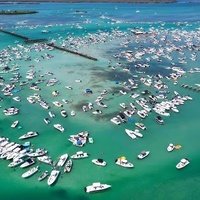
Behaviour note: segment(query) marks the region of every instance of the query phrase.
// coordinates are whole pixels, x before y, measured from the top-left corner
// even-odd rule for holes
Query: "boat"
[[[175,148],[175,146],[171,143],[170,143],[167,148],[167,151],[170,152],[174,150]]]
[[[16,121],[15,121],[11,124],[11,128],[16,128],[18,126],[19,122],[17,119]]]
[[[138,131],[140,130],[136,129],[135,129],[133,132],[134,135],[141,138],[144,136]]]
[[[164,121],[161,116],[156,116],[156,118],[155,118],[157,123],[161,124],[162,126],[164,123]]]
[[[38,132],[35,132],[31,131],[29,132],[28,132],[25,134],[19,137],[19,139],[23,140],[24,139],[30,138],[38,136]]]
[[[75,116],[76,114],[77,113],[73,110],[70,112],[71,116]]]
[[[51,123],[50,122],[49,118],[44,118],[44,122],[47,124]]]
[[[45,155],[46,156],[37,157],[37,159],[41,162],[51,165],[53,164],[53,162],[51,158],[49,156]]]
[[[31,158],[28,158],[24,163],[20,165],[20,168],[25,168],[30,166],[34,164],[35,162],[35,160]]]
[[[20,158],[21,159],[14,159],[13,162],[12,162],[7,166],[10,167],[15,167],[23,163],[24,161],[24,160]]]
[[[102,184],[99,182],[95,182],[97,183],[93,183],[92,185],[85,187],[85,192],[89,193],[92,192],[96,192],[108,189],[109,188],[111,188],[111,185],[106,184]]]
[[[93,144],[94,142],[93,138],[91,137],[89,137],[88,140],[90,144]]]
[[[138,155],[138,159],[143,159],[149,155],[150,153],[150,151],[143,151]]]
[[[54,118],[55,116],[55,114],[53,112],[49,111],[48,113],[51,118]]]
[[[68,115],[67,113],[63,108],[60,113],[61,113],[61,117],[62,115],[65,119]]]
[[[117,125],[120,125],[121,123],[122,122],[118,119],[120,118],[114,117],[110,120],[110,121]]]
[[[89,155],[85,152],[81,151],[77,151],[79,152],[75,152],[77,153],[73,155],[70,157],[74,159],[87,158]]]
[[[54,127],[55,128],[61,132],[63,133],[64,131],[64,127],[63,127],[59,124],[55,124],[53,125]]]
[[[57,164],[57,167],[61,167],[65,164],[66,160],[67,162],[68,154],[63,154],[62,157],[61,155]]]
[[[133,130],[125,129],[125,131],[132,139],[136,139],[136,135],[135,135]]]
[[[52,170],[50,175],[47,181],[47,182],[48,185],[52,185],[54,182],[55,184],[55,182],[57,179],[60,173],[60,171],[58,170],[54,170],[56,169]]]
[[[64,167],[64,172],[68,172],[69,173],[71,171],[73,164],[72,160],[70,158],[66,163]]]
[[[127,161],[129,160],[125,159],[127,158],[123,156],[124,157],[119,157],[119,158],[115,160],[115,163],[120,166],[127,168],[132,168],[135,166],[131,163]]]
[[[179,145],[175,145],[175,149],[178,150],[179,150],[182,146],[178,144]]]
[[[176,166],[177,169],[181,169],[185,167],[190,163],[188,159],[186,158],[181,159],[180,161]]]
[[[38,171],[39,167],[40,166],[35,166],[37,167],[34,167],[30,169],[26,172],[22,174],[22,178],[27,178],[33,175]]]
[[[140,122],[134,124],[139,128],[143,130],[146,130],[146,126],[142,123],[138,123]]]
[[[41,181],[45,179],[49,174],[49,173],[50,172],[46,171],[44,172],[38,177],[38,181]]]
[[[107,163],[102,159],[93,159],[92,162],[93,163],[99,166],[106,166]]]

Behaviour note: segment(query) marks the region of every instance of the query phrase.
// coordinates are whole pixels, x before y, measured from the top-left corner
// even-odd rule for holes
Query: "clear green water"
[[[88,152],[90,157],[83,160],[75,160],[73,169],[70,174],[61,174],[56,184],[52,187],[48,187],[46,181],[42,182],[37,181],[38,174],[26,180],[22,179],[21,174],[25,171],[19,168],[11,169],[7,167],[9,162],[0,159],[0,176],[1,196],[2,200],[25,199],[35,200],[40,199],[58,200],[71,199],[95,199],[120,199],[131,200],[139,199],[143,200],[150,199],[163,200],[167,199],[182,200],[195,200],[199,198],[200,177],[199,164],[200,166],[199,147],[200,112],[199,103],[199,93],[184,89],[180,87],[181,83],[186,83],[192,85],[199,82],[199,74],[188,74],[181,79],[179,85],[174,85],[168,82],[170,92],[175,90],[184,95],[188,94],[193,97],[193,101],[188,101],[179,109],[180,113],[172,113],[170,118],[165,118],[165,125],[161,126],[155,123],[153,113],[144,122],[148,129],[144,132],[144,138],[133,141],[123,132],[125,128],[133,129],[135,124],[130,122],[118,126],[111,124],[110,119],[119,108],[119,103],[132,101],[128,95],[124,96],[108,94],[105,99],[105,103],[110,107],[102,111],[104,116],[98,117],[81,111],[81,105],[86,102],[93,102],[104,88],[108,89],[118,87],[113,80],[130,76],[122,72],[114,72],[108,69],[109,58],[116,62],[109,51],[118,50],[118,42],[114,41],[99,45],[91,45],[85,52],[98,58],[97,62],[90,61],[68,54],[52,51],[54,58],[36,63],[32,61],[17,60],[13,62],[21,66],[20,71],[23,77],[31,64],[35,64],[36,76],[49,71],[53,72],[55,76],[61,83],[49,88],[43,83],[39,86],[43,89],[39,93],[51,106],[57,116],[48,127],[43,121],[43,118],[48,116],[48,112],[39,106],[29,104],[25,97],[34,93],[25,86],[18,94],[22,99],[21,103],[15,102],[9,97],[5,97],[3,102],[0,102],[1,110],[12,105],[20,108],[20,114],[12,117],[6,117],[0,111],[0,135],[8,137],[13,141],[19,142],[18,137],[30,130],[34,130],[40,133],[38,137],[30,139],[34,147],[43,147],[47,149],[51,157],[56,160],[64,153],[71,155],[80,150]],[[67,140],[69,135],[83,130],[88,130],[94,140],[94,144],[88,144],[82,149],[74,146]],[[64,108],[69,112],[73,109],[78,113],[75,117],[62,118],[59,113],[60,109],[53,106],[52,101],[64,99],[74,100],[69,104],[65,104]],[[88,194],[84,193],[84,187],[98,181],[112,185],[111,189],[102,193]],[[122,168],[114,164],[115,159],[123,154],[128,160],[134,163],[135,167],[131,170]],[[8,45],[16,46],[16,38],[1,34],[1,50]],[[183,156],[190,159],[190,165],[181,171],[176,170],[175,166]],[[104,169],[92,164],[91,159],[100,157],[104,158],[108,164]],[[180,150],[169,153],[165,149],[170,142],[183,145]],[[150,157],[141,161],[137,160],[137,155],[143,150],[151,151]],[[53,123],[60,123],[65,127],[65,131],[62,135],[52,127]],[[18,119],[23,128],[19,130],[10,128],[11,123]],[[199,66],[199,54],[195,63],[188,60],[186,67]],[[49,38],[58,38],[54,34],[60,27],[53,27]],[[85,96],[84,91],[87,87],[93,89],[93,94]],[[163,70],[159,63],[152,68],[153,72]],[[51,92],[57,89],[61,94],[57,97],[52,97]],[[40,57],[43,53],[30,52],[31,57]],[[44,164],[39,164],[41,170],[52,170]],[[74,90],[68,90],[63,87],[70,84]],[[167,23],[166,28],[173,27],[172,23]],[[75,79],[81,79],[83,83],[76,83]],[[7,81],[10,75],[3,75]],[[45,27],[40,26],[36,33]],[[99,9],[102,11],[105,7],[101,5]],[[134,117],[134,121],[138,121],[139,117]],[[25,33],[22,27],[19,32]],[[141,86],[138,92],[145,88]],[[194,28],[198,27],[198,20]],[[141,27],[148,26],[141,23]],[[124,25],[127,29],[130,25]],[[34,33],[33,37],[38,37]]]

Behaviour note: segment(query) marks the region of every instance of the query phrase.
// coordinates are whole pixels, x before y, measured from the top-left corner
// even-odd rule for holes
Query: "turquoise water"
[[[74,161],[74,166],[70,174],[61,174],[56,184],[50,188],[46,182],[37,182],[38,174],[26,180],[21,178],[21,174],[26,170],[20,168],[12,169],[7,167],[9,162],[5,160],[0,160],[0,176],[1,194],[4,200],[23,199],[46,199],[53,200],[76,199],[124,199],[128,200],[137,199],[157,199],[162,200],[169,199],[199,199],[200,177],[199,167],[200,161],[199,152],[199,132],[200,124],[199,93],[180,87],[182,83],[193,85],[199,82],[199,74],[186,73],[179,81],[177,85],[165,79],[171,93],[175,90],[182,95],[189,95],[194,99],[179,107],[180,113],[171,113],[171,117],[165,117],[165,125],[161,126],[155,123],[153,112],[146,120],[141,120],[134,114],[133,120],[119,126],[113,124],[109,121],[120,110],[119,103],[123,102],[127,103],[135,101],[127,95],[120,95],[118,90],[123,87],[122,83],[137,73],[134,66],[138,62],[144,63],[144,59],[136,62],[128,62],[124,59],[117,59],[112,56],[124,50],[138,51],[142,48],[154,47],[158,48],[158,44],[153,44],[150,37],[138,39],[131,36],[129,29],[135,27],[142,28],[147,31],[155,30],[159,33],[157,37],[158,41],[165,34],[170,42],[174,42],[177,46],[185,44],[187,34],[199,44],[198,34],[194,35],[199,27],[200,10],[200,4],[161,4],[157,5],[133,4],[42,4],[31,5],[25,4],[7,5],[0,5],[1,9],[17,9],[28,8],[39,11],[37,15],[23,16],[7,16],[1,17],[0,26],[33,38],[45,38],[56,40],[57,45],[64,42],[68,45],[69,36],[75,40],[84,42],[81,46],[75,44],[73,48],[98,58],[97,62],[92,61],[69,54],[56,51],[35,51],[32,45],[27,45],[19,51],[31,57],[32,61],[25,61],[25,56],[18,60],[15,54],[10,54],[14,61],[9,61],[9,66],[17,64],[23,80],[31,65],[35,65],[36,77],[31,83],[39,79],[39,75],[49,71],[54,72],[53,76],[44,75],[45,82],[38,85],[42,89],[38,92],[29,90],[30,85],[24,86],[18,94],[23,101],[19,102],[12,101],[12,97],[4,97],[1,91],[0,96],[5,99],[0,103],[0,135],[9,137],[11,141],[19,142],[18,137],[30,130],[39,131],[39,136],[29,140],[35,148],[44,147],[55,162],[64,153],[71,155],[80,150],[87,151],[90,155],[88,159]],[[93,102],[105,87],[109,92],[104,101],[108,105],[108,109],[102,109],[103,113],[101,116],[95,116],[90,112],[82,112],[82,105],[89,102]],[[35,93],[39,93],[50,105],[56,116],[49,125],[44,124],[43,118],[48,117],[48,111],[43,109],[37,104],[29,104],[26,98]],[[94,139],[94,144],[88,144],[81,149],[72,145],[68,140],[69,135],[77,133],[86,129]],[[171,64],[169,60],[162,58],[162,62],[150,61],[150,66],[141,76],[152,75],[158,73],[169,74],[170,70],[166,70]],[[134,129],[134,122],[141,121],[146,125],[147,130],[142,132],[145,138],[132,141],[125,133],[124,128]],[[0,51],[7,49],[9,53],[14,52],[8,46],[20,48],[17,44],[25,44],[20,39],[0,33]],[[112,185],[111,189],[102,193],[88,194],[84,193],[84,187],[98,181]],[[109,36],[105,42],[92,43],[88,42],[88,33],[92,34],[109,33],[114,30],[121,30],[124,36]],[[75,117],[70,116],[65,119],[60,116],[60,108],[53,106],[52,101],[57,100],[61,101],[64,97],[72,102],[63,106],[69,114],[72,109],[77,113]],[[192,67],[200,67],[199,51],[194,51],[197,56],[196,62],[190,60],[191,54],[186,49],[185,53],[187,64],[179,64],[187,71]],[[114,160],[120,156],[126,156],[128,160],[134,164],[134,169],[126,169],[115,165]],[[2,110],[11,106],[20,107],[20,114],[15,116],[7,117],[3,115]],[[179,160],[185,157],[190,159],[190,165],[178,172],[175,167]],[[118,61],[131,68],[131,73],[124,72],[119,66],[115,71],[108,67],[109,63],[115,66]],[[108,165],[104,168],[93,165],[91,160],[99,157],[104,158]],[[165,150],[170,142],[177,144],[182,144],[182,149],[169,153]],[[137,155],[143,150],[149,150],[151,153],[149,157],[141,161],[137,159]],[[173,32],[176,28],[183,35],[180,42],[172,41]],[[60,82],[54,86],[48,88],[45,83],[52,77],[56,77]],[[61,123],[65,129],[65,133],[61,134],[53,128],[53,123]],[[14,120],[19,120],[23,129],[13,129],[9,127]],[[156,90],[140,84],[136,94],[145,89]],[[126,39],[132,40],[127,48],[120,45]],[[84,95],[85,88],[92,88],[93,95]],[[1,74],[8,84],[12,74]],[[41,171],[52,169],[44,164],[39,164]],[[57,97],[52,97],[51,92],[57,89],[61,94]],[[171,54],[175,63],[180,54],[176,52]],[[52,59],[42,59],[45,53],[53,55]],[[76,14],[75,10],[88,11],[83,14]],[[74,90],[68,90],[63,87],[70,84]],[[82,83],[76,83],[75,79],[81,79]],[[39,63],[33,60],[36,58],[41,59]],[[48,33],[42,33],[41,30],[48,30]],[[165,42],[160,42],[161,45],[165,48]],[[18,82],[15,87],[19,88]],[[31,48],[30,52],[25,51]],[[95,109],[100,108],[95,105]],[[85,23],[88,19],[89,23]]]

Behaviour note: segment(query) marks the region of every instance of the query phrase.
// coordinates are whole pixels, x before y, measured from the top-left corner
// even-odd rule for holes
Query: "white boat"
[[[175,149],[175,145],[174,145],[171,143],[170,143],[167,148],[167,151],[170,152],[174,150]]]
[[[55,116],[55,114],[53,112],[49,111],[48,113],[51,118],[54,118]]]
[[[75,116],[76,114],[77,113],[73,110],[70,112],[71,116]]]
[[[7,166],[10,167],[15,167],[23,163],[25,161],[22,159],[14,159],[13,162],[12,162]]]
[[[184,158],[180,160],[180,161],[176,166],[177,169],[181,169],[185,167],[190,163],[188,159]]]
[[[107,163],[102,159],[93,159],[92,162],[93,163],[99,166],[106,166]]]
[[[116,159],[115,163],[120,166],[127,168],[133,168],[134,166],[132,163],[128,162],[128,160],[124,157],[118,157],[120,158]]]
[[[143,130],[146,130],[146,126],[142,123],[138,123],[140,122],[134,124],[139,128]]]
[[[46,154],[45,156],[37,157],[37,159],[41,162],[51,165],[53,163],[52,159],[48,156]]]
[[[96,192],[100,191],[105,190],[111,187],[111,186],[112,185],[102,184],[98,182],[94,183],[92,185],[85,187],[85,192],[89,193],[92,192]]]
[[[118,119],[120,118],[114,117],[110,120],[110,121],[117,125],[120,125],[121,123],[122,122]]]
[[[67,113],[63,108],[60,113],[61,113],[61,117],[62,115],[65,119],[68,115]]]
[[[144,136],[138,131],[140,130],[136,129],[135,129],[133,132],[134,135],[141,138]]]
[[[60,171],[58,170],[54,170],[56,169],[52,170],[50,175],[47,181],[47,182],[48,185],[52,185],[54,182],[55,184],[55,182],[57,179],[60,173]]]
[[[143,159],[149,155],[150,153],[150,151],[143,151],[138,155],[138,159]]]
[[[49,173],[50,172],[46,171],[44,172],[38,177],[38,181],[41,181],[45,179],[49,174]]]
[[[35,132],[32,131],[28,132],[25,134],[19,137],[19,139],[25,139],[34,137],[38,136],[38,132]]]
[[[59,103],[61,102],[55,101],[54,100],[53,104],[58,107],[63,107],[63,104]]]
[[[38,171],[39,167],[40,166],[37,166],[32,168],[26,172],[22,174],[22,178],[27,178],[33,175]]]
[[[125,131],[132,139],[136,139],[136,135],[135,135],[133,130],[125,129]]]
[[[54,127],[55,128],[61,132],[64,132],[64,127],[63,127],[59,124],[55,124],[53,125]]]
[[[51,121],[47,118],[44,118],[44,122],[47,124],[51,123],[49,122]]]
[[[89,137],[88,140],[90,144],[93,144],[94,142],[93,138],[91,137]]]
[[[63,154],[62,157],[61,155],[57,164],[58,167],[62,167],[65,163],[67,161],[68,155],[69,154]]]
[[[16,128],[19,123],[19,121],[18,120],[14,121],[11,125],[11,128]]]
[[[69,173],[71,171],[73,164],[72,160],[70,158],[66,163],[64,167],[64,172],[68,172]]]
[[[35,163],[34,159],[28,158],[30,159],[25,160],[27,161],[25,162],[19,166],[21,167],[19,168],[25,168],[30,166],[34,164]]]
[[[74,159],[87,158],[89,155],[85,152],[81,151],[77,151],[79,152],[75,152],[77,153],[73,155],[70,157]]]

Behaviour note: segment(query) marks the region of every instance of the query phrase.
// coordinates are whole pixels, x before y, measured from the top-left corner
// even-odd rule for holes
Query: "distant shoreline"
[[[0,4],[20,4],[24,3],[31,4],[45,3],[173,3],[178,2],[175,0],[33,0],[35,1],[29,0],[14,0],[6,2],[5,0],[0,0]]]
[[[34,14],[39,13],[37,11],[33,11],[23,10],[0,10],[0,15],[23,15],[30,14]]]

